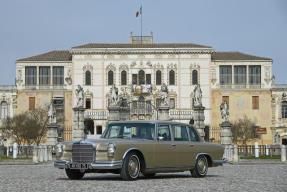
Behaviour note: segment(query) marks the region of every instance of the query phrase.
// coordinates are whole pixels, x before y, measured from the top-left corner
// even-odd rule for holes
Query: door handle
[[[172,144],[172,146],[176,146],[176,144]]]

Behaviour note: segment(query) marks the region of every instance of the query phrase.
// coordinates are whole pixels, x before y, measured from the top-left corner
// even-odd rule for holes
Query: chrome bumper
[[[226,159],[221,159],[223,160],[215,160],[211,161],[214,163],[212,163],[212,167],[218,166],[222,166],[224,162],[225,164],[227,162]]]
[[[122,161],[99,161],[97,162],[89,163],[88,165],[88,169],[120,169],[122,166]],[[54,167],[62,169],[69,168],[70,168],[71,161],[61,160],[55,160],[54,163]]]

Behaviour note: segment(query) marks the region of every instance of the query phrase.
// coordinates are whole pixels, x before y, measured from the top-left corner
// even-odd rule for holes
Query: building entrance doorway
[[[282,139],[282,145],[287,145],[287,138],[283,138],[285,139]]]
[[[86,119],[84,120],[84,124],[85,128],[84,131],[86,135],[94,135],[94,121],[91,119]]]

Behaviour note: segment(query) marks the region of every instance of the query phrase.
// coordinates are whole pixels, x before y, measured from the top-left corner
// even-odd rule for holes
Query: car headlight
[[[110,157],[114,157],[115,152],[116,148],[115,150],[115,145],[113,143],[109,143],[108,145],[108,149],[107,156]]]
[[[63,153],[63,145],[60,143],[59,142],[56,146],[55,150],[56,152],[56,159],[60,159],[62,157]]]

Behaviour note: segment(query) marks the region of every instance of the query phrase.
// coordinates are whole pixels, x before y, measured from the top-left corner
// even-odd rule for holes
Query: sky
[[[148,35],[153,32],[155,43],[194,43],[212,46],[215,51],[237,51],[273,59],[273,72],[276,84],[287,84],[286,74],[287,70],[287,0],[281,0],[154,0],[37,0],[1,0],[0,11],[0,67],[0,85],[14,85],[15,79],[16,67],[15,63],[17,59],[28,57],[54,50],[68,50],[72,47],[88,43],[129,43],[129,36],[131,31],[135,35],[140,35],[140,18],[136,18],[136,13],[142,4],[143,35]]]

